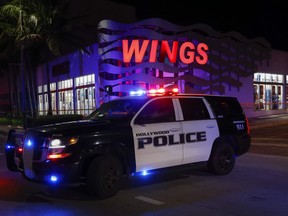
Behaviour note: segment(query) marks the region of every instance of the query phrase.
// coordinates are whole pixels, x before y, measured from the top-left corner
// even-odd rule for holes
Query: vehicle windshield
[[[133,117],[138,111],[148,100],[147,98],[135,99],[137,98],[131,98],[127,99],[117,99],[103,104],[97,109],[88,116],[87,115],[87,119],[94,120],[102,119],[107,120],[112,120],[123,119],[123,118],[127,119],[127,118],[131,120]]]

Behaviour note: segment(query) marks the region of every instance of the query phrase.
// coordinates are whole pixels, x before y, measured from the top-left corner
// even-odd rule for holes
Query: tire
[[[122,167],[119,160],[118,159],[114,157],[104,156],[100,156],[93,160],[90,166],[89,167],[87,174],[87,180],[86,185],[88,192],[89,193],[94,196],[98,197],[100,199],[105,199],[113,196],[116,195],[119,190],[121,182],[122,176]]]
[[[212,172],[217,175],[226,175],[230,173],[233,169],[234,168],[236,159],[235,158],[235,152],[232,146],[228,144],[222,143],[218,145],[215,147],[217,148],[213,148],[211,155],[208,162],[208,169],[211,173]]]

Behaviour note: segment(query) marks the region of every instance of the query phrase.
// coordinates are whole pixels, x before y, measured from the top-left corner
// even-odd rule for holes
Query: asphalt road
[[[145,179],[137,179],[125,185],[117,195],[107,200],[98,200],[83,193],[82,188],[64,188],[54,190],[45,186],[28,182],[23,179],[19,174],[7,171],[3,165],[3,155],[0,155],[1,162],[0,175],[0,215],[11,216],[30,215],[45,216],[49,215],[58,216],[94,215],[116,216],[121,215],[130,216],[147,216],[151,215],[168,216],[194,216],[204,215],[223,216],[269,216],[273,215],[282,216],[287,216],[288,190],[287,184],[288,170],[288,157],[271,156],[250,153],[238,158],[236,166],[232,173],[226,176],[215,176],[207,173],[201,169],[195,169],[175,173],[168,175],[149,176]]]
[[[273,116],[273,115],[255,119],[250,120],[251,131],[252,143],[250,150],[251,153],[263,154],[268,155],[275,155],[288,157],[288,114],[283,114],[281,115],[277,115]]]

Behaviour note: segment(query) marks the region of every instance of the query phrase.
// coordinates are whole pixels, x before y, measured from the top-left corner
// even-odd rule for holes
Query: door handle
[[[182,130],[179,128],[172,128],[168,131],[175,132]]]

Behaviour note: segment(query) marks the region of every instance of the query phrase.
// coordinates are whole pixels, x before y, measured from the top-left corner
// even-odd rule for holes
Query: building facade
[[[286,112],[287,78],[288,71],[287,60],[288,53],[270,49],[270,44],[262,38],[250,40],[236,32],[220,33],[206,25],[198,24],[187,26],[178,26],[161,19],[154,18],[128,24],[116,22],[112,20],[103,20],[99,23],[97,31],[98,42],[89,47],[93,54],[89,55],[77,51],[39,66],[37,71],[38,105],[39,114],[45,115],[51,106],[53,114],[70,114],[74,113],[86,116],[103,103],[114,98],[128,95],[131,91],[136,92],[140,90],[145,91],[152,88],[168,88],[177,87],[181,93],[195,93],[229,95],[236,96],[241,103],[247,115],[251,117],[279,112]]]

